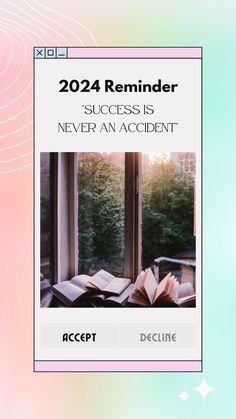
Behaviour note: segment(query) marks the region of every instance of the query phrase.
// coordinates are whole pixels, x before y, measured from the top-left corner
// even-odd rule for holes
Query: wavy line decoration
[[[32,79],[33,65],[33,46],[54,46],[87,45],[96,46],[97,42],[88,28],[75,19],[64,15],[58,11],[51,8],[37,0],[24,0],[18,1],[2,0],[0,10],[0,136],[0,174],[7,174],[21,171],[33,165],[33,83]]]

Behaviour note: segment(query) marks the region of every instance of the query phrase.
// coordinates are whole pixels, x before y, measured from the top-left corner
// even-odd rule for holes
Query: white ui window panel
[[[35,224],[34,281],[34,371],[202,371],[202,342],[201,209],[201,121],[202,49],[197,47],[157,48],[138,48],[36,47],[34,51],[34,148],[35,152],[34,203]]]

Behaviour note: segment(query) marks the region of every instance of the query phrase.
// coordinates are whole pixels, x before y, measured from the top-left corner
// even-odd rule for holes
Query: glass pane
[[[143,185],[142,212],[142,266],[145,268],[153,264],[154,259],[162,256],[184,260],[195,260],[195,239],[193,230],[194,216],[194,188],[195,166],[195,153],[184,153],[142,153],[142,160]],[[167,270],[171,270],[177,277],[182,275],[180,266],[173,265],[167,267]]]
[[[78,220],[79,254],[79,273],[92,274],[103,268],[116,276],[124,276],[124,202],[125,168],[125,157],[124,153],[89,153],[78,153]]]
[[[40,215],[41,219],[40,221],[41,235],[41,243],[40,241],[41,249],[41,266],[40,270],[44,277],[45,278],[50,279],[51,275],[50,268],[50,198],[50,153],[41,153],[40,156],[41,171],[40,186],[40,197],[41,211]]]

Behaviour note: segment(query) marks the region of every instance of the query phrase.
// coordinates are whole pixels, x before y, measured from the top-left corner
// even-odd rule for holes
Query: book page
[[[185,282],[187,283],[180,284],[179,289],[179,298],[190,296],[194,294],[195,292],[193,287],[191,283],[189,282]]]
[[[145,277],[145,272],[143,271],[141,271],[137,277],[137,278],[134,284],[134,290],[138,288],[139,288],[143,281],[144,275]]]
[[[103,291],[110,292],[115,294],[120,295],[125,288],[131,283],[130,279],[122,278],[114,278],[107,286],[103,288]]]
[[[106,299],[106,301],[112,301],[117,303],[118,304],[123,304],[126,299],[127,301],[129,297],[133,291],[134,287],[134,284],[130,284],[120,295],[116,296],[111,296]]]
[[[98,271],[93,277],[90,277],[89,282],[94,285],[98,288],[102,290],[104,290],[107,286],[115,277],[111,274],[103,270]]]
[[[172,294],[172,298],[173,300],[176,304],[178,303],[179,287],[180,286],[178,280],[177,282],[176,277],[175,279],[174,286]]]
[[[178,304],[179,306],[183,306],[184,308],[184,306],[188,307],[186,306],[194,307],[196,303],[196,294],[192,294],[194,295],[182,297],[178,299]]]
[[[158,300],[157,299],[165,290],[168,285],[169,280],[171,276],[171,273],[167,273],[169,274],[167,275],[166,276],[158,285],[154,299],[154,300]]]
[[[146,291],[144,287],[144,283],[146,275],[146,271],[141,271],[141,272],[138,276],[135,283],[134,290],[134,291],[138,298],[138,296],[139,296],[145,300],[149,301]]]
[[[78,275],[73,277],[70,282],[74,285],[75,285],[85,290],[87,290],[87,286],[89,281],[90,281],[91,277],[87,275],[81,274],[83,275]]]
[[[133,294],[131,294],[128,300],[128,303],[135,304],[147,307],[150,305],[147,301],[143,296],[140,296],[136,294],[136,290]]]
[[[150,304],[152,304],[155,298],[155,296],[157,289],[157,283],[155,278],[153,274],[151,269],[150,268],[146,270],[146,273],[143,286],[144,286],[145,291],[149,300]]]
[[[64,300],[64,297],[71,302],[73,302],[78,298],[87,292],[81,288],[77,287],[79,286],[74,285],[69,281],[64,281],[60,283],[53,286],[52,288],[52,292],[56,294],[54,295],[61,296],[61,299]]]

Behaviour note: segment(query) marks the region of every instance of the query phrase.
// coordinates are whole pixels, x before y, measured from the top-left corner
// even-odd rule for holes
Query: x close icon
[[[43,49],[40,49],[36,51],[36,55],[42,57],[43,57]]]

